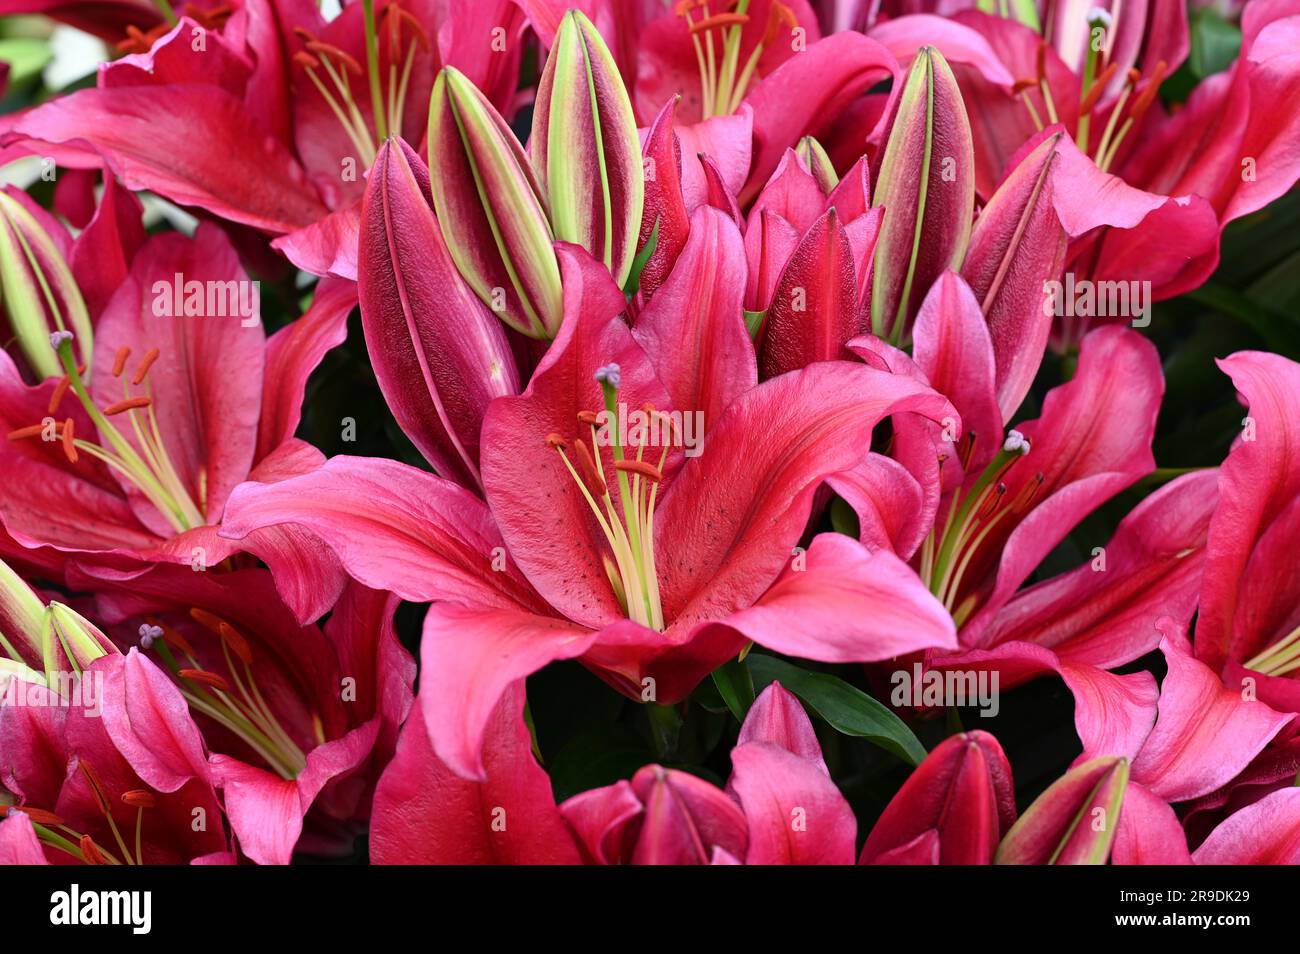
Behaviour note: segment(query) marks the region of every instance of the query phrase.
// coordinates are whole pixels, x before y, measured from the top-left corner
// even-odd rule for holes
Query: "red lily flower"
[[[0,856],[17,863],[153,864],[226,863],[233,861],[200,736],[176,690],[153,665],[134,652],[126,657],[113,653],[94,662],[81,677],[102,687],[102,699],[60,699],[52,689],[18,680],[11,692],[20,693],[27,703],[0,707],[0,813]]]
[[[922,645],[953,646],[952,624],[893,553],[870,554],[850,538],[823,534],[795,564],[789,563],[821,479],[852,466],[880,416],[907,409],[934,420],[951,407],[916,381],[845,363],[822,363],[732,396],[705,433],[670,387],[701,380],[738,381],[717,368],[731,352],[674,348],[647,353],[619,317],[626,303],[604,269],[576,247],[560,245],[567,305],[562,329],[523,396],[499,398],[489,407],[481,438],[481,466],[487,505],[446,481],[389,461],[336,458],[316,473],[275,485],[246,484],[229,502],[223,532],[235,538],[271,525],[298,524],[323,538],[357,580],[416,601],[434,600],[424,626],[422,703],[433,748],[458,775],[481,778],[483,729],[505,686],[556,659],[575,657],[631,697],[677,702],[705,675],[752,639],[777,651],[826,660],[885,658]],[[642,424],[673,428],[662,442],[618,419],[618,407],[640,410]],[[708,452],[683,459],[687,425],[708,442]],[[701,392],[681,390],[687,401]]]
[[[345,590],[324,627],[299,624],[275,593],[270,574],[259,569],[217,575],[192,573],[186,568],[160,566],[117,587],[98,587],[99,612],[123,647],[132,655],[156,660],[155,670],[202,730],[212,782],[223,791],[225,809],[242,854],[261,864],[288,864],[294,849],[311,853],[349,852],[359,825],[368,818],[375,780],[395,749],[398,728],[413,704],[414,662],[397,641],[391,622],[397,598],[353,584]]]
[[[187,563],[197,569],[217,566],[238,550],[215,532],[231,488],[245,480],[275,480],[316,467],[323,459],[314,448],[293,438],[307,376],[326,351],[343,339],[346,317],[355,300],[349,286],[326,283],[306,316],[266,340],[258,319],[251,288],[228,241],[215,227],[204,225],[192,241],[172,233],[151,238],[135,258],[129,276],[100,317],[91,367],[76,368],[68,339],[59,336],[57,352],[66,376],[28,388],[8,355],[0,356],[0,421],[9,438],[0,444],[0,458],[11,477],[0,490],[0,518],[8,534],[25,548],[64,551],[86,572],[110,578],[138,573],[154,562]],[[301,534],[277,532],[250,540],[245,548],[276,568],[278,584],[302,619],[317,618],[333,603],[343,582],[336,565]]]

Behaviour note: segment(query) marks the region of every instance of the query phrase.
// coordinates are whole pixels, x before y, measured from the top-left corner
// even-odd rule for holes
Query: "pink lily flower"
[[[480,444],[485,503],[448,481],[390,461],[336,458],[314,473],[275,484],[245,484],[231,497],[222,532],[236,538],[266,527],[297,524],[323,539],[357,580],[416,602],[434,600],[423,625],[421,702],[432,746],[453,772],[482,779],[484,727],[505,687],[555,659],[577,658],[616,688],[635,699],[671,704],[687,695],[702,677],[753,640],[778,652],[829,661],[882,659],[925,646],[956,647],[950,619],[898,557],[835,534],[818,536],[804,555],[794,553],[821,480],[854,466],[880,417],[907,410],[934,420],[952,411],[947,402],[913,379],[846,363],[821,363],[744,391],[744,371],[729,366],[741,352],[715,347],[683,349],[669,323],[683,319],[671,308],[629,330],[621,318],[626,301],[603,267],[575,247],[559,245],[567,307],[560,333],[522,396],[497,398],[487,411]],[[710,334],[744,336],[739,313],[711,330]],[[632,432],[625,415],[634,409],[644,427]]]
[[[400,647],[391,624],[397,598],[353,584],[345,590],[324,627],[299,624],[277,596],[269,573],[258,569],[218,575],[196,574],[184,568],[160,566],[118,587],[99,587],[96,598],[101,617],[133,658],[143,656],[202,732],[212,783],[222,791],[224,808],[241,853],[260,864],[287,864],[295,850],[316,854],[346,853],[369,814],[374,783],[395,749],[398,729],[413,704],[414,660]]]
[[[10,537],[25,548],[65,552],[87,574],[119,579],[142,572],[155,562],[185,563],[195,570],[218,566],[242,549],[215,534],[231,489],[243,480],[277,480],[317,467],[324,459],[314,448],[293,438],[307,377],[326,351],[341,341],[355,294],[345,283],[325,283],[307,314],[267,340],[259,322],[254,291],[227,239],[212,225],[202,225],[192,241],[174,233],[151,238],[135,256],[129,276],[99,317],[91,366],[77,367],[70,333],[51,337],[65,376],[28,387],[10,357],[0,354],[0,427],[9,435],[0,448],[8,480],[0,490],[0,520]],[[343,583],[337,564],[297,530],[252,538],[242,548],[276,568],[278,585],[301,619],[316,619],[335,601]]]

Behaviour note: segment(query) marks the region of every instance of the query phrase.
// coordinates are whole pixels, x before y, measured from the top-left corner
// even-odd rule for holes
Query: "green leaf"
[[[829,674],[808,671],[771,656],[755,653],[748,658],[748,666],[757,692],[778,680],[832,727],[843,734],[867,739],[913,765],[919,764],[927,754],[925,748],[902,720],[884,705],[842,680]]]
[[[1190,31],[1189,65],[1193,74],[1200,79],[1226,70],[1238,56],[1242,40],[1241,29],[1225,20],[1212,8],[1202,8],[1193,18]]]
[[[752,339],[756,339],[762,327],[766,314],[766,310],[758,311],[752,311],[745,309],[743,313],[746,327]]]
[[[623,290],[626,297],[629,301],[638,294],[641,275],[645,267],[657,248],[660,221],[657,217],[652,232],[645,245],[637,254],[631,264],[629,274]]]
[[[739,722],[743,722],[747,713],[755,698],[754,684],[746,662],[734,659],[718,667],[712,674],[713,681],[728,708]]]

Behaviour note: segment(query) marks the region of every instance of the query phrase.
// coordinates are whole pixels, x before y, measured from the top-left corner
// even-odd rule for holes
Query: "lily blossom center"
[[[254,654],[245,636],[228,622],[205,610],[192,607],[189,616],[217,640],[226,665],[226,676],[205,667],[193,645],[174,628],[150,620],[139,627],[140,649],[153,652],[166,670],[194,713],[208,716],[247,744],[271,770],[288,780],[296,778],[306,766],[306,754],[284,728],[269,705],[258,683]],[[313,725],[318,745],[326,742],[320,716],[313,714]]]
[[[73,356],[71,332],[61,331],[49,336],[65,372],[52,393],[45,421],[9,432],[8,440],[32,439],[59,440],[70,464],[77,464],[80,452],[89,454],[122,475],[146,497],[179,533],[205,524],[206,488],[201,477],[196,498],[184,484],[167,452],[150,394],[149,371],[161,353],[153,347],[142,357],[129,377],[124,374],[131,352],[128,347],[118,348],[111,374],[122,382],[122,398],[101,408],[92,401],[84,380],[85,367],[77,365]],[[93,440],[94,435],[78,436],[72,416],[59,422],[55,416],[70,390],[98,429],[100,443]],[[119,429],[112,419],[126,421],[136,442],[133,446],[124,427]]]
[[[1124,84],[1112,107],[1095,149],[1091,148],[1092,121],[1103,96],[1120,68],[1117,62],[1106,62],[1109,50],[1111,15],[1103,9],[1094,9],[1087,14],[1090,33],[1099,30],[1104,32],[1107,41],[1096,48],[1090,42],[1080,81],[1079,117],[1075,131],[1075,140],[1080,150],[1091,156],[1099,169],[1106,173],[1114,161],[1119,147],[1151,106],[1167,73],[1167,64],[1161,59],[1147,77],[1133,67],[1127,71]],[[1039,45],[1034,76],[1019,79],[1012,89],[1021,99],[1035,125],[1040,131],[1047,125],[1061,122],[1047,75],[1046,60],[1048,45],[1045,41]],[[1046,121],[1029,94],[1036,89],[1041,95],[1046,114]]]
[[[665,627],[654,554],[654,511],[671,441],[663,442],[657,465],[645,459],[652,428],[626,427],[627,433],[621,433],[616,401],[621,382],[619,365],[609,364],[597,370],[595,377],[602,387],[607,415],[602,427],[613,456],[613,472],[607,476],[602,460],[598,428],[601,415],[588,411],[579,412],[578,421],[589,429],[589,444],[578,437],[570,442],[555,432],[547,436],[545,443],[556,451],[590,509],[608,545],[609,554],[602,554],[612,589],[628,618],[661,632]],[[672,418],[646,404],[642,413],[672,433]],[[615,504],[609,487],[615,481],[621,505]]]
[[[674,7],[674,13],[686,22],[695,54],[699,71],[703,118],[731,114],[738,109],[752,81],[763,52],[780,36],[782,29],[792,30],[798,27],[798,22],[791,8],[777,0],[770,5],[768,20],[763,36],[742,65],[740,61],[742,31],[751,18],[747,12],[751,0],[717,4],[720,8],[716,13],[708,0],[679,0]]]
[[[294,31],[306,47],[293,56],[344,130],[365,166],[372,166],[378,151],[378,144],[393,134],[400,134],[409,86],[417,49],[431,50],[431,39],[417,18],[397,3],[390,3],[381,11],[377,25],[372,0],[363,0],[365,31],[366,63],[364,68],[353,56],[335,45],[322,41],[304,28],[295,26]],[[368,123],[358,104],[350,77],[364,79],[368,86],[372,118]],[[386,40],[388,64],[385,72],[379,58],[381,31]]]

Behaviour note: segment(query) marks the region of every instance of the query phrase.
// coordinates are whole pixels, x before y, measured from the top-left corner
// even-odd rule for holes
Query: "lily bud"
[[[890,802],[869,835],[860,858],[860,864],[990,864],[1001,838],[1016,819],[1011,768],[996,738],[979,730],[947,738],[921,763]]]
[[[381,148],[371,172],[363,202],[358,266],[358,289],[364,333],[380,387],[398,423],[440,475],[479,491],[478,438],[484,412],[493,398],[518,392],[518,372],[503,329],[457,273],[426,196],[429,178],[421,160],[404,141],[387,140]]]
[[[68,265],[51,236],[26,207],[11,195],[0,191],[0,297],[14,334],[30,367],[40,379],[62,375],[64,371],[50,343],[52,333],[70,331],[75,337],[78,363],[90,363],[93,337],[88,311]]]
[[[47,679],[60,672],[66,672],[68,664],[79,674],[97,659],[117,651],[106,635],[97,627],[71,608],[59,602],[51,602],[46,609],[42,634],[43,642],[43,658]]]
[[[815,363],[842,357],[844,343],[860,334],[854,259],[848,235],[839,220],[835,208],[831,208],[816,220],[790,256],[778,281],[767,312],[763,333],[759,371],[765,379]]]
[[[1115,834],[1130,773],[1128,760],[1120,757],[1102,757],[1074,767],[1038,797],[1006,835],[996,854],[995,864],[1103,864],[1107,860]]]
[[[797,145],[796,150],[797,155],[815,179],[824,194],[829,195],[839,183],[839,178],[828,155],[820,143],[813,136],[804,136]]]
[[[0,559],[0,651],[19,662],[25,659],[34,661],[42,656],[41,635],[44,626],[45,608],[40,599],[27,583],[20,578],[8,564]]]
[[[449,66],[439,73],[432,92],[428,130],[429,165],[433,203],[441,231],[457,269],[481,300],[512,328],[533,338],[550,339],[558,331],[563,312],[560,276],[546,203],[523,148],[490,102],[462,73]]]
[[[563,18],[538,87],[529,151],[549,206],[555,238],[582,246],[605,265],[621,288],[626,282],[636,253],[645,198],[644,168],[635,117],[616,62],[593,23],[579,11],[569,10]]]
[[[997,188],[977,219],[961,275],[970,285],[988,325],[994,351],[996,391],[1003,422],[1009,421],[1025,396],[1038,370],[1051,328],[1052,316],[1043,303],[1045,282],[1059,277],[1066,254],[1066,234],[1053,207],[1053,172],[1061,133],[1048,137],[1020,161]]]
[[[960,269],[970,236],[974,207],[974,151],[968,117],[956,80],[942,55],[932,47],[923,47],[917,54],[897,103],[876,184],[875,204],[886,210],[876,251],[871,311],[874,332],[898,345],[906,341],[911,321],[927,291],[943,271]]]

